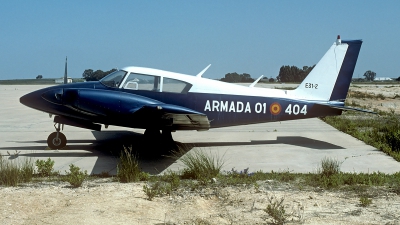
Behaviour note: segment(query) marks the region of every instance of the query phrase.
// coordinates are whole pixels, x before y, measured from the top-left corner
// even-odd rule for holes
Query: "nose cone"
[[[32,108],[36,108],[35,105],[41,100],[40,93],[37,91],[33,92],[32,92],[25,95],[20,98],[20,103],[24,105]]]
[[[49,104],[49,103],[62,104],[62,99],[61,101],[60,92],[62,96],[62,93],[63,89],[58,88],[56,89],[45,88],[45,89],[38,90],[27,94],[21,97],[20,99],[20,103],[26,106],[39,110],[44,111],[48,108]]]

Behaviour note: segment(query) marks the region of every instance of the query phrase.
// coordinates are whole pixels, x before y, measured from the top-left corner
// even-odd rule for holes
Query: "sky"
[[[400,1],[371,1],[367,0],[341,1],[288,0],[272,1],[207,0],[199,1],[176,0],[110,1],[99,0],[93,1],[66,1],[42,0],[34,1],[6,0],[1,2],[0,13],[0,80],[11,79],[29,79],[41,75],[45,78],[57,78],[63,76],[64,72],[65,57],[68,56],[68,77],[80,78],[85,69],[102,70],[132,66],[148,67],[192,75],[196,75],[209,64],[213,64],[203,76],[212,79],[222,78],[227,72],[249,73],[254,78],[264,75],[269,78],[277,76],[282,65],[311,66],[317,63],[340,34],[343,40],[362,39],[363,43],[353,77],[362,77],[368,69],[377,73],[377,77],[400,77]]]

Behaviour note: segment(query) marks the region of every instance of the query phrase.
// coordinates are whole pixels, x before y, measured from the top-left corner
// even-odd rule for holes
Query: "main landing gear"
[[[56,132],[54,132],[49,135],[47,139],[47,143],[49,147],[49,148],[54,150],[57,149],[61,149],[65,147],[67,143],[67,141],[66,136],[62,133],[59,131],[63,129],[63,124],[62,127],[60,123],[55,123],[54,126],[56,130]]]
[[[171,130],[167,130],[167,129],[162,130],[162,132],[161,133],[159,129],[152,129],[148,128],[150,129],[146,129],[144,133],[145,138],[149,141],[160,141],[160,140],[173,143],[174,141],[172,137]]]

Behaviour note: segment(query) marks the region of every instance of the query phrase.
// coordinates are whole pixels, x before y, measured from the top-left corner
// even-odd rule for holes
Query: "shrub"
[[[70,172],[65,171],[66,173],[66,175],[64,179],[62,180],[68,182],[75,188],[80,187],[85,179],[86,179],[88,175],[86,170],[84,171],[80,171],[80,168],[72,164],[69,165],[70,169]]]
[[[42,176],[42,177],[46,177],[52,175],[53,171],[53,167],[55,162],[49,158],[45,161],[46,160],[37,160],[36,163],[38,174]]]
[[[391,149],[392,151],[396,152],[400,152],[400,130],[390,130],[386,132],[385,132],[384,136],[387,143]]]
[[[209,180],[215,177],[219,174],[224,163],[223,159],[217,155],[211,154],[199,149],[195,149],[183,155],[180,160],[186,167],[183,171],[183,177],[196,179],[204,182]]]
[[[117,169],[117,177],[119,181],[123,183],[134,182],[139,180],[144,181],[142,180],[147,180],[149,179],[149,175],[147,173],[141,172],[137,158],[132,152],[132,147],[127,148],[125,146],[123,151],[121,151],[120,157],[120,161],[118,162]]]

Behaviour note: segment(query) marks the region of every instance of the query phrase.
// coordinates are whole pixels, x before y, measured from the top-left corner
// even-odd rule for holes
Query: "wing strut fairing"
[[[253,83],[249,85],[249,87],[253,87],[258,83],[260,79],[262,79],[264,75],[262,75],[257,79],[253,82]]]
[[[211,65],[210,63],[208,66],[195,76],[199,77],[203,77],[202,76],[208,69]]]

